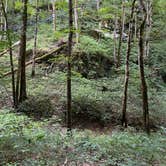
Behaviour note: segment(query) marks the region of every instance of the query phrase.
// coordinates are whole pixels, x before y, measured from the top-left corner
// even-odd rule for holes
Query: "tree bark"
[[[96,0],[96,6],[97,12],[99,12],[100,8],[100,4],[101,0]],[[101,21],[99,21],[99,29],[101,29]],[[98,13],[98,18],[99,18],[99,14]]]
[[[150,34],[152,26],[152,0],[148,0],[146,3],[147,18],[146,21],[146,32],[145,47],[145,57],[148,57],[149,56],[150,42],[149,44],[150,39],[148,38],[150,38]]]
[[[16,90],[17,105],[21,102],[25,100],[27,98],[26,87],[26,77],[25,64],[26,48],[26,38],[27,22],[27,4],[28,0],[23,0],[23,6],[22,23],[22,28],[20,40],[20,48],[19,52],[18,67],[17,79]]]
[[[35,26],[34,39],[34,43],[33,54],[32,61],[33,59],[32,67],[32,71],[31,76],[34,77],[35,75],[35,59],[37,52],[37,42],[38,28],[38,0],[36,0],[36,5],[35,9],[36,7],[35,20]]]
[[[74,8],[74,18],[75,22],[74,20],[75,26],[76,34],[75,32],[76,36],[76,42],[78,45],[79,41],[79,34],[78,29],[79,31],[78,22],[78,1],[76,0],[74,0],[74,5],[75,3]]]
[[[117,68],[120,67],[121,61],[121,50],[123,35],[124,31],[125,17],[125,2],[126,1],[122,0],[122,11],[121,22],[120,31],[119,44],[118,48],[117,61],[117,67],[116,65]]]
[[[71,106],[72,99],[71,90],[71,64],[72,48],[73,32],[73,1],[71,0],[69,0],[69,7],[68,5],[69,9],[69,29],[68,44],[68,52],[67,67],[67,125],[68,131],[71,131],[72,127],[72,121]]]
[[[127,46],[126,59],[126,64],[125,75],[124,90],[123,94],[122,107],[122,127],[124,124],[126,128],[127,126],[127,118],[126,114],[127,104],[128,90],[129,74],[129,63],[131,51],[131,47],[132,31],[134,19],[134,12],[135,4],[136,0],[133,0],[131,12],[130,19],[129,27],[128,40]]]
[[[116,67],[117,65],[117,39],[116,35],[117,25],[118,19],[117,21],[117,16],[115,16],[115,20],[114,29],[114,63]]]
[[[56,31],[56,8],[55,4],[56,0],[53,0],[52,5],[52,11],[53,25],[53,31]]]
[[[143,111],[144,125],[145,129],[148,134],[150,133],[149,119],[149,115],[148,100],[148,90],[145,77],[144,68],[144,55],[145,51],[144,49],[145,47],[144,42],[145,44],[144,37],[145,28],[147,17],[147,13],[143,0],[140,0],[140,4],[142,9],[143,16],[143,20],[140,27],[139,42],[139,59],[138,57],[139,61],[140,75],[142,90],[142,97]]]
[[[4,31],[3,26],[4,26],[3,15],[2,8],[2,4],[0,4],[0,32],[1,32],[0,36],[0,40],[4,39],[3,38],[3,33],[2,32]]]

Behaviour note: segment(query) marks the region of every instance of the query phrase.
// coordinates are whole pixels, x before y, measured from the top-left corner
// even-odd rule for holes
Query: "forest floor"
[[[138,67],[133,62],[132,66],[131,77],[129,89],[128,112],[128,128],[121,127],[121,101],[123,89],[124,75],[124,65],[117,71],[111,68],[111,75],[93,79],[85,78],[79,73],[73,70],[72,73],[73,125],[72,136],[68,134],[65,126],[66,94],[66,75],[65,70],[61,70],[57,64],[52,70],[49,70],[50,62],[43,62],[36,65],[36,76],[31,79],[31,66],[27,67],[27,85],[28,101],[19,108],[23,113],[15,111],[11,108],[11,83],[10,76],[1,78],[0,89],[0,165],[14,166],[18,165],[22,166],[46,166],[44,165],[53,166],[166,166],[166,104],[166,87],[159,77],[148,77],[149,97],[149,103],[151,126],[151,135],[149,136],[143,131],[142,122],[142,107]],[[38,48],[47,51],[53,48],[56,44],[49,25],[41,25],[40,30]],[[6,55],[0,58],[0,74],[4,73],[9,71],[9,57]],[[33,113],[36,112],[36,114],[43,112],[49,115],[51,109],[51,116],[46,118],[40,117],[34,117]],[[102,45],[91,39],[89,41],[96,49]],[[33,48],[33,40],[29,36],[30,40],[27,45],[28,50]],[[15,56],[15,65],[17,62],[17,57]],[[17,48],[14,53],[17,54]],[[98,51],[102,52],[103,48]],[[30,29],[29,34],[32,34]]]

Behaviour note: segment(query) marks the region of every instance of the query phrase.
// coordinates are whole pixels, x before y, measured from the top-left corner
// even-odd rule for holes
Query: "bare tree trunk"
[[[78,1],[76,0],[73,1],[75,2],[74,5],[75,3],[74,10],[74,18],[75,22],[74,20],[75,25],[76,35],[76,42],[78,45],[79,39],[79,34],[78,29],[79,31],[78,22]]]
[[[116,47],[117,43],[117,36],[116,35],[117,25],[118,19],[117,21],[117,16],[115,16],[115,20],[114,29],[114,63],[116,67],[117,63],[117,47],[116,49],[117,45]]]
[[[101,0],[96,0],[96,7],[98,13],[100,9],[100,4]],[[101,29],[101,21],[99,21],[99,29]],[[99,16],[99,15],[98,14],[98,16]]]
[[[56,8],[55,4],[56,0],[53,0],[52,5],[52,11],[53,25],[53,31],[56,31]]]
[[[5,1],[5,7],[4,5],[5,9],[5,13],[7,13],[8,4],[8,0]],[[6,20],[6,19],[4,19],[4,31],[8,30],[7,29],[6,25],[7,27],[6,23],[7,25]]]
[[[67,64],[68,62],[67,67],[67,125],[68,131],[71,131],[72,127],[72,117],[71,110],[72,112],[71,107],[72,98],[71,91],[71,64],[72,48],[73,32],[73,1],[71,0],[69,0],[69,7],[68,5],[69,9],[69,30],[68,45],[68,57]]]
[[[3,15],[2,4],[0,4],[0,33],[1,31],[0,36],[0,40],[4,39],[3,38],[3,33],[1,33],[5,30],[3,28],[4,24]]]
[[[152,0],[148,0],[146,3],[147,18],[146,23],[146,32],[145,47],[145,56],[148,57],[149,53],[150,45],[149,41],[151,29],[152,27]]]
[[[35,59],[37,52],[36,53],[37,49],[37,42],[38,28],[38,0],[36,0],[36,6],[35,21],[35,26],[34,39],[34,43],[33,54],[32,61],[33,59],[32,67],[32,71],[31,76],[34,77],[35,75]]]
[[[144,46],[145,48],[144,41],[144,36],[145,28],[147,17],[147,13],[143,0],[140,0],[140,4],[142,9],[143,16],[143,20],[140,27],[139,42],[139,60],[140,76],[142,88],[142,95],[143,109],[144,125],[145,129],[148,134],[150,133],[149,118],[148,100],[148,91],[145,77],[144,68]]]
[[[1,5],[2,9],[6,24],[6,30],[7,38],[9,45],[10,62],[11,73],[12,79],[12,89],[13,103],[14,109],[16,106],[16,102],[15,87],[15,77],[14,68],[13,59],[12,44],[11,35],[9,30],[8,19],[5,7],[3,1],[4,0],[1,0]]]
[[[134,33],[134,39],[136,42],[137,38],[137,13],[135,13],[135,20]]]
[[[21,34],[20,43],[19,57],[18,62],[18,69],[17,78],[16,89],[17,105],[20,104],[17,102],[21,102],[23,101],[27,98],[26,89],[26,81],[25,64],[26,48],[26,38],[27,22],[27,4],[28,0],[23,0],[23,7],[22,22],[23,22]]]
[[[122,107],[122,127],[124,124],[126,128],[127,126],[127,118],[126,114],[127,104],[128,90],[129,74],[129,63],[131,51],[131,47],[132,31],[134,19],[134,12],[135,4],[136,0],[133,0],[131,12],[129,27],[128,38],[127,48],[126,57],[126,64],[125,75],[124,90],[123,94]]]
[[[118,48],[117,61],[117,67],[116,65],[117,68],[120,67],[121,59],[121,50],[123,35],[124,31],[125,17],[125,2],[126,1],[122,0],[122,13],[121,20],[122,18],[121,23],[120,31],[119,44]]]

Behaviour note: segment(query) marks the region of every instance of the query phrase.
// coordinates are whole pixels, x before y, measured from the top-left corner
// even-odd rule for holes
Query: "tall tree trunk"
[[[147,17],[147,13],[143,0],[140,0],[140,4],[142,9],[143,16],[143,20],[140,27],[139,42],[139,61],[140,75],[142,90],[142,97],[143,109],[144,125],[145,129],[148,134],[150,133],[149,118],[148,100],[148,91],[145,77],[144,68],[144,51],[145,53],[144,49],[145,45],[143,44],[145,43],[144,40],[144,36],[145,28]]]
[[[127,126],[127,118],[126,114],[127,104],[128,90],[129,74],[129,63],[131,51],[131,47],[132,31],[134,19],[134,12],[135,4],[136,0],[133,0],[131,12],[129,27],[128,38],[127,48],[126,57],[126,64],[125,75],[124,90],[123,94],[122,107],[122,127],[124,124],[126,128]]]
[[[67,67],[67,127],[69,131],[71,130],[72,126],[72,121],[71,106],[72,99],[71,90],[71,64],[72,48],[73,32],[73,1],[71,0],[69,0],[69,7],[68,5],[69,9],[69,29],[68,44],[68,55],[67,64],[68,62]]]
[[[96,0],[96,6],[97,12],[99,12],[100,8],[100,4],[101,0]],[[101,28],[101,21],[99,21],[99,26],[98,26],[100,30]],[[99,18],[99,14],[98,13],[98,18]]]
[[[137,13],[136,11],[134,18],[135,25],[134,26],[134,41],[138,40],[137,39]]]
[[[79,34],[78,29],[79,31],[78,22],[78,1],[76,0],[74,0],[74,5],[75,3],[74,8],[74,18],[75,22],[74,20],[75,25],[76,35],[76,42],[78,45],[79,39]]]
[[[4,5],[5,11],[5,13],[7,13],[8,5],[8,0],[5,1],[5,7]],[[8,30],[7,29],[7,28],[6,25],[7,27],[6,23],[7,25],[6,20],[4,17],[4,31]]]
[[[53,25],[53,31],[56,31],[56,5],[55,7],[56,0],[53,0],[52,3],[52,11]]]
[[[148,0],[146,3],[147,18],[146,23],[146,32],[145,47],[145,56],[148,57],[149,53],[150,45],[149,41],[151,29],[152,27],[152,0]]]
[[[117,35],[116,31],[117,29],[117,25],[118,19],[117,21],[117,16],[115,16],[115,20],[114,29],[114,63],[116,67],[117,63],[117,47],[116,49],[117,45],[117,38],[116,33]]]
[[[22,28],[20,40],[20,48],[19,52],[18,67],[17,81],[16,90],[17,104],[18,106],[18,102],[20,102],[24,101],[27,97],[26,88],[26,79],[25,64],[26,48],[26,38],[27,22],[27,4],[28,0],[23,0],[23,6],[22,23]],[[19,98],[19,101],[18,100]]]
[[[0,4],[0,33],[1,31],[0,36],[0,40],[4,39],[3,38],[3,33],[1,33],[5,30],[3,28],[4,24],[3,19],[3,15],[2,4]]]
[[[37,49],[37,42],[38,28],[38,0],[36,0],[36,5],[35,9],[36,7],[35,20],[35,26],[34,39],[34,43],[33,54],[32,61],[33,59],[32,66],[32,71],[31,76],[34,77],[35,75],[35,59],[36,55],[37,51],[36,53]]]
[[[11,35],[9,29],[8,19],[5,7],[3,1],[4,0],[1,0],[1,5],[2,9],[6,24],[6,30],[7,38],[9,45],[10,62],[11,73],[12,79],[12,89],[13,103],[14,109],[16,106],[16,102],[15,87],[15,76],[14,69],[13,58],[12,43]]]
[[[123,35],[124,31],[125,17],[125,2],[126,1],[122,0],[122,11],[121,22],[120,31],[119,44],[118,48],[117,61],[117,67],[116,65],[117,68],[120,67],[121,59],[121,50]]]

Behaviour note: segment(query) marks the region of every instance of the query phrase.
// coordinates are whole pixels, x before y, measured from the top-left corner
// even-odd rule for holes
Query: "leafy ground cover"
[[[152,133],[149,137],[143,133],[135,133],[134,128],[130,128],[125,131],[118,131],[118,128],[114,129],[111,134],[98,134],[89,130],[73,130],[73,134],[71,137],[66,133],[66,129],[61,127],[58,123],[52,125],[51,121],[36,122],[32,120],[25,116],[13,113],[7,110],[0,110],[0,128],[1,132],[0,139],[0,157],[1,165],[61,165],[65,164],[72,165],[104,165],[102,166],[111,165],[141,165],[139,166],[148,165],[166,165],[165,161],[166,151],[165,149],[166,143],[165,135],[166,133],[164,129],[162,129],[156,133]]]

